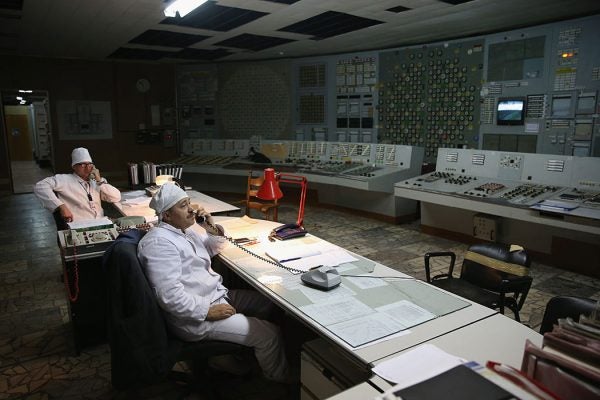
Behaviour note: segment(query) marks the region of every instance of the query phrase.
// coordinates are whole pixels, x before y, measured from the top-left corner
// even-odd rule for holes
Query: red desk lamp
[[[266,168],[264,171],[264,176],[265,180],[259,189],[256,196],[261,199],[266,200],[273,200],[282,198],[283,194],[279,186],[280,183],[296,184],[301,186],[300,202],[298,214],[297,225],[302,227],[304,213],[307,184],[307,180],[304,176],[282,173],[277,173],[276,175],[274,168]]]

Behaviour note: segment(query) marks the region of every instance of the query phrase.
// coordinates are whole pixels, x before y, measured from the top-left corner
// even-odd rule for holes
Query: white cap
[[[152,198],[150,202],[149,206],[156,211],[156,214],[160,216],[163,212],[168,210],[181,200],[189,197],[186,192],[177,185],[171,182],[167,182],[161,186],[159,190]]]
[[[72,152],[71,156],[72,158],[72,162],[71,166],[74,166],[75,164],[82,163],[86,162],[93,163],[92,159],[87,149],[85,148],[79,147],[81,148],[75,148]]]

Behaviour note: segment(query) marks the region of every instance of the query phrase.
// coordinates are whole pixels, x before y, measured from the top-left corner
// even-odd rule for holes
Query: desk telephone
[[[314,288],[322,290],[329,290],[338,286],[341,282],[341,278],[335,268],[322,266],[307,272],[286,266],[275,260],[261,256],[253,252],[244,246],[248,241],[244,240],[240,241],[224,235],[225,239],[237,247],[260,260],[284,269],[295,274],[301,274],[301,280],[306,284]],[[283,240],[306,235],[307,233],[304,229],[295,224],[288,224],[280,227],[272,231],[270,237],[278,233],[288,234]],[[208,222],[204,216],[196,214],[195,220],[199,224],[203,224],[215,233],[220,235],[221,233],[218,228]]]
[[[108,229],[104,229],[84,231],[70,230],[65,233],[65,247],[83,247],[96,244],[113,241],[119,234],[115,228],[110,228]]]
[[[273,229],[269,236],[269,240],[275,239],[282,240],[286,240],[294,238],[306,236],[307,232],[304,228],[296,224],[286,224],[274,229]]]
[[[104,229],[79,230],[77,229],[63,230],[58,232],[59,240],[61,247],[61,253],[65,256],[72,257],[72,266],[67,267],[66,263],[63,270],[65,286],[70,302],[77,302],[79,294],[79,282],[78,257],[91,253],[96,253],[106,250],[119,234],[114,226],[113,227]]]

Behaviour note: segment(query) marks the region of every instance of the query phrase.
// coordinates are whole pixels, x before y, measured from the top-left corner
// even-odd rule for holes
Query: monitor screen
[[[571,96],[561,96],[559,97],[553,97],[551,107],[551,113],[552,117],[568,117],[572,116],[571,107]]]
[[[525,102],[525,98],[502,98],[498,100],[497,111],[497,125],[522,125],[524,122]]]

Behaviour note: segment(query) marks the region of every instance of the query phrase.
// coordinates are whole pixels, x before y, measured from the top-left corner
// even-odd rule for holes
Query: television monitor
[[[524,125],[525,103],[525,98],[499,98],[497,106],[497,125]]]

